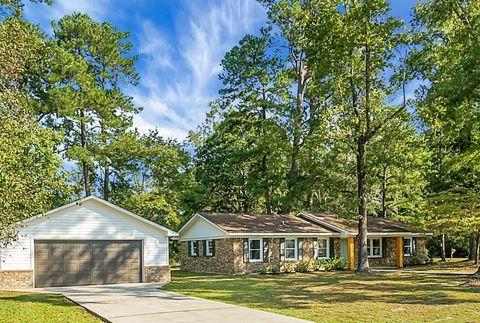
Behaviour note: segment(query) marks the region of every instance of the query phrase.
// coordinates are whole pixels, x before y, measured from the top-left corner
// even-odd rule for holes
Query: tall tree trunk
[[[480,252],[480,231],[478,231],[476,237],[476,245],[474,261],[475,264],[479,264]]]
[[[265,152],[262,158],[262,170],[264,182],[263,184],[264,186],[264,194],[266,214],[272,214],[271,198],[270,194],[270,190],[268,178],[267,153]],[[265,122],[267,118],[267,114],[266,107],[264,106],[262,108],[262,126],[261,131],[263,139],[265,138]],[[263,88],[262,95],[264,105],[267,99],[265,91]]]
[[[370,272],[368,257],[367,242],[367,224],[368,220],[367,216],[366,199],[366,180],[365,157],[365,147],[364,136],[359,136],[357,144],[357,191],[359,203],[358,206],[358,233],[357,237],[358,245],[358,255],[357,272]]]
[[[107,201],[108,201],[109,197],[109,186],[110,178],[109,180],[110,172],[108,163],[108,161],[104,167],[104,173],[103,192],[103,199]]]
[[[87,161],[86,161],[84,157],[81,162],[82,166],[82,172],[83,180],[85,195],[87,197],[91,195],[90,181],[89,172],[89,166]],[[84,109],[80,109],[80,115],[81,119],[80,124],[80,129],[81,145],[84,151],[88,150],[87,149],[87,137],[86,124],[84,118],[85,118],[85,114],[83,110]]]
[[[302,121],[303,105],[307,76],[307,72],[304,60],[301,56],[298,61],[297,74],[297,83],[296,106],[293,116],[293,136],[291,160],[288,178],[288,188],[287,199],[284,204],[282,209],[283,213],[289,213],[293,207],[293,200],[295,197],[295,188],[298,182],[299,168],[299,161],[298,159],[300,150],[302,130]]]
[[[446,261],[446,255],[445,234],[442,234],[441,239],[441,261]]]
[[[109,197],[110,172],[108,158],[106,150],[107,150],[107,137],[105,127],[102,123],[101,128],[102,152],[103,166],[104,170],[103,179],[103,184],[102,195],[104,200],[108,201]]]
[[[367,142],[372,136],[370,121],[370,101],[371,79],[371,57],[369,33],[369,19],[365,25],[365,38],[366,36],[365,46],[365,113],[364,111],[365,130],[362,129],[362,115],[359,113],[358,131],[356,159],[357,163],[357,175],[358,211],[358,234],[357,238],[358,242],[358,257],[357,272],[370,272],[368,257],[367,240],[368,225],[367,210],[367,200],[366,196],[367,186],[367,177],[365,161],[365,150]]]
[[[385,165],[383,166],[382,187],[382,216],[383,218],[387,218],[387,203],[386,201],[387,197],[387,188],[388,190],[387,184],[388,176],[387,169],[387,165]]]
[[[468,259],[470,260],[474,260],[476,259],[477,243],[477,233],[472,233],[469,238],[469,255]]]

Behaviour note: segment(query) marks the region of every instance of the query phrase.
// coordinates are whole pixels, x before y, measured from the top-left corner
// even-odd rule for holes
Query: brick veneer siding
[[[170,267],[168,266],[145,266],[144,269],[144,280],[146,283],[153,282],[170,282],[171,278]]]
[[[199,245],[198,256],[189,256],[189,243],[184,241],[180,243],[180,265],[182,270],[194,272],[220,273],[233,274],[242,274],[246,273],[259,272],[266,267],[276,266],[282,272],[293,268],[300,261],[281,261],[280,252],[281,238],[269,238],[269,251],[268,256],[265,262],[244,262],[243,238],[230,238],[226,239],[219,239],[215,240],[215,256],[204,256],[203,246],[203,242],[199,241]],[[313,259],[314,253],[314,238],[303,238],[303,255],[302,260],[309,260]],[[334,247],[334,256],[340,257],[340,238],[333,239]]]
[[[372,267],[396,267],[397,248],[396,241],[396,237],[386,237],[388,238],[383,238],[386,243],[386,254],[381,258],[369,258],[369,265]],[[416,246],[415,253],[422,252],[426,253],[426,240],[423,238],[416,238]],[[356,240],[355,242],[355,267],[357,266],[358,260],[358,245]],[[411,257],[407,256],[404,256],[404,265],[408,265],[410,261]]]
[[[180,266],[182,270],[187,271],[196,272],[219,273],[235,274],[234,267],[234,239],[215,239],[215,252],[214,256],[204,256],[204,245],[199,240],[198,249],[198,256],[190,256],[189,249],[189,242],[184,241],[180,243]]]
[[[33,288],[33,271],[29,270],[5,270],[0,272],[0,289],[19,288]]]

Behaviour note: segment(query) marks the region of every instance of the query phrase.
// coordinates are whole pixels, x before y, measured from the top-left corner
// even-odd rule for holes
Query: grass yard
[[[60,295],[36,293],[10,292],[0,291],[0,321],[3,323],[11,323],[16,322],[20,323],[33,322],[73,322],[77,323],[92,322],[102,322],[98,318],[94,317],[82,308]]]
[[[261,275],[236,276],[207,274],[196,274],[174,271],[171,283],[165,286],[166,290],[223,302],[320,322],[429,322],[433,321],[444,322],[480,322],[480,288],[463,285],[472,279],[462,276],[446,276],[430,274],[388,273],[374,273],[370,275],[358,275],[348,272],[329,272],[298,274],[287,274],[275,276]],[[432,266],[442,266],[442,270],[448,270],[448,266],[435,264]],[[453,264],[457,270],[459,264]]]

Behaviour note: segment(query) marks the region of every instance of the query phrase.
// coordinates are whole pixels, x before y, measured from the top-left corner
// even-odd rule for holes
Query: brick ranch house
[[[186,271],[237,274],[263,271],[266,266],[276,266],[281,272],[303,260],[343,257],[347,260],[349,269],[354,270],[358,250],[355,238],[357,234],[356,224],[329,213],[318,213],[302,212],[295,216],[287,215],[270,215],[207,213],[202,212],[194,215],[179,231],[181,269]],[[413,255],[420,253],[426,254],[425,238],[428,234],[412,230],[405,224],[389,219],[368,217],[368,253],[371,266],[382,266],[401,267],[409,263]]]

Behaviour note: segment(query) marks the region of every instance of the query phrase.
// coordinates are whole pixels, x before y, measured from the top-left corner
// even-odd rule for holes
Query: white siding
[[[181,233],[180,240],[202,240],[210,238],[217,238],[226,237],[226,233],[210,223],[206,221],[202,218],[197,216],[197,217],[189,226],[186,230]]]
[[[144,240],[144,266],[157,266],[168,265],[168,240],[167,233],[153,227],[114,209],[98,201],[92,199],[86,201],[81,204],[66,208],[48,216],[32,221],[19,230],[19,239],[7,248],[0,250],[0,270],[10,270],[33,269],[33,239],[50,239],[85,240],[89,239],[106,240],[127,239]]]

